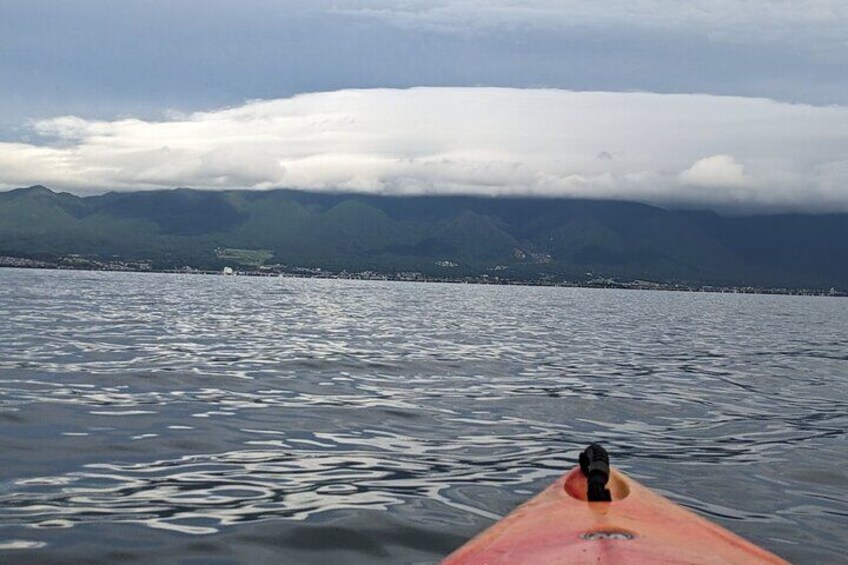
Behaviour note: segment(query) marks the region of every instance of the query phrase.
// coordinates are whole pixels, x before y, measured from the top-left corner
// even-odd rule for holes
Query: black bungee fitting
[[[605,487],[610,477],[609,456],[607,452],[600,444],[592,443],[579,455],[579,464],[582,472],[587,478],[588,485],[587,496],[588,501],[593,502],[612,502],[611,492]]]

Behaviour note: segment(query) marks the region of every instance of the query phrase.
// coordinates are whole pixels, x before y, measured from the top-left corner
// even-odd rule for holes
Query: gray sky
[[[575,194],[662,202],[806,209],[848,209],[846,122],[848,95],[848,1],[626,0],[582,2],[567,0],[342,1],[216,0],[0,0],[0,173],[0,188],[40,182],[79,192],[164,186],[287,186],[316,189],[344,187],[369,191]],[[689,127],[685,136],[649,130],[670,116]],[[246,117],[221,131],[209,124],[226,115],[224,108],[240,109]],[[258,132],[257,112],[272,112],[276,130]],[[193,135],[210,126],[220,142],[214,147]],[[312,129],[294,131],[282,116],[294,114]],[[327,97],[308,93],[360,88],[354,104],[343,91]],[[196,159],[190,168],[167,156],[163,148]],[[291,148],[295,139],[309,139],[309,155]],[[335,121],[330,135],[316,121],[330,116]],[[143,119],[140,129],[127,128],[123,118]],[[633,95],[610,99],[607,93],[653,93],[646,98]],[[258,111],[255,99],[279,101]],[[686,111],[715,115],[710,124]],[[350,131],[339,125],[346,119],[361,124]],[[321,142],[345,134],[351,143]],[[509,143],[517,131],[527,143]],[[496,85],[504,90],[458,88]],[[553,123],[564,128],[552,134],[546,126]],[[706,95],[680,99],[672,93]],[[467,171],[490,170],[480,178]],[[478,101],[463,110],[466,97]],[[460,161],[467,177],[457,178]],[[422,86],[439,88],[385,91]]]

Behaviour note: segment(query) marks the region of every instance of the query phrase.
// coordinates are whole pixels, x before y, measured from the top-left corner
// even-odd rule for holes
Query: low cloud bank
[[[0,143],[0,185],[8,188],[38,183],[79,193],[186,186],[208,188],[285,188],[355,191],[386,194],[458,194],[563,196],[636,200],[666,205],[758,210],[848,211],[848,107],[793,105],[762,99],[692,95],[448,87],[438,88],[351,90],[301,95],[284,99],[250,102],[239,107],[170,117],[162,121],[133,120],[94,121],[68,116],[31,123],[34,142]]]

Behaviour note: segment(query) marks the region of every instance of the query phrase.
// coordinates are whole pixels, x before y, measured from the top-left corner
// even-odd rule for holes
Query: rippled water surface
[[[581,447],[596,439],[608,445],[614,462],[650,486],[785,557],[798,562],[839,562],[848,548],[848,440],[848,299],[201,276],[0,270],[0,563],[159,561],[181,563],[338,562],[433,563],[572,466]]]

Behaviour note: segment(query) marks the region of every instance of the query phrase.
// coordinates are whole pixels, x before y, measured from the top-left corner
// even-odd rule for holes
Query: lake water
[[[848,299],[828,298],[146,274],[0,270],[0,563],[118,562],[213,563],[431,563],[440,558],[570,468],[587,442],[602,441],[616,465],[681,503],[795,562],[840,562],[848,548]]]

